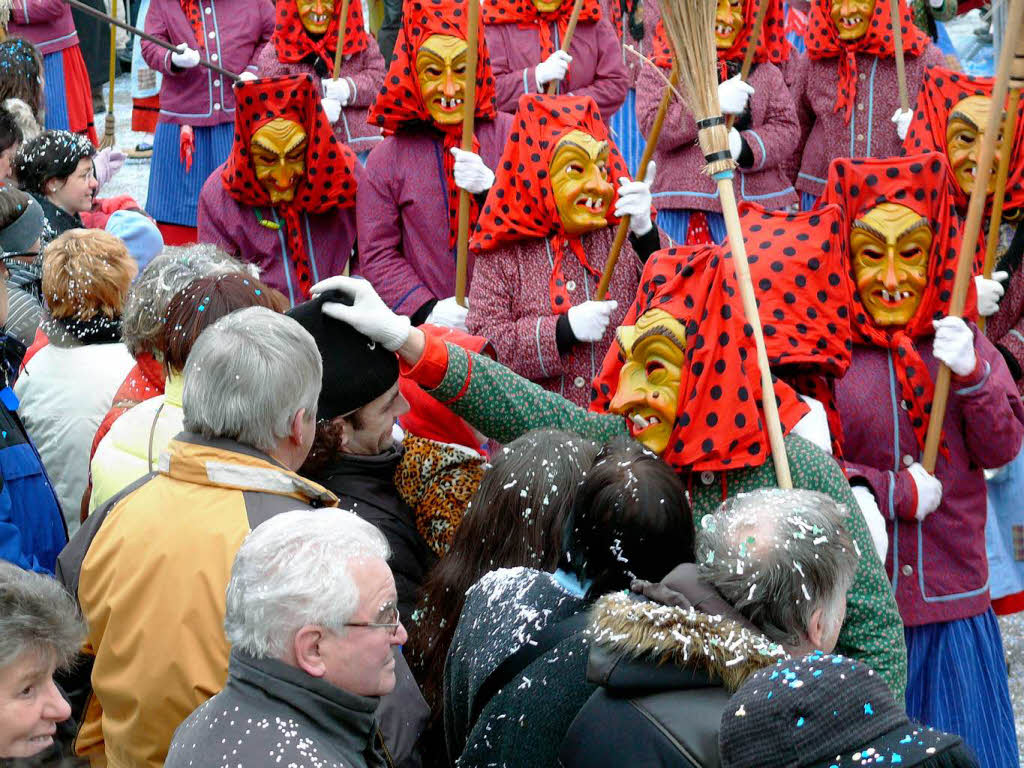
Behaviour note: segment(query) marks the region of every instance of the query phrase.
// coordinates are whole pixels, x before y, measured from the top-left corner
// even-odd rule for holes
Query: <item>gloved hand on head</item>
[[[319,282],[312,287],[311,292],[313,296],[332,290],[339,290],[352,299],[352,303],[332,302],[324,303],[322,310],[324,314],[348,324],[364,335],[391,351],[397,351],[410,337],[411,323],[408,317],[394,313],[377,294],[369,281],[347,276],[335,276]]]

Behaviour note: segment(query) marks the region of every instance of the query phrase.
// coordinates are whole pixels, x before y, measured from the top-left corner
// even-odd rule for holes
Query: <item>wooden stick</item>
[[[646,176],[646,170],[655,150],[663,126],[673,93],[673,88],[678,82],[678,73],[674,67],[670,77],[670,84],[665,86],[659,106],[638,167],[638,173],[643,174],[642,181]],[[624,216],[620,221],[598,287],[595,299],[600,301],[605,299],[611,279],[621,251],[629,232],[630,216]]]
[[[760,41],[763,25],[770,2],[770,0],[761,0],[757,11],[742,64],[740,74],[740,80],[746,83],[753,63],[753,59]],[[736,119],[737,115],[730,115],[727,120],[727,128],[731,129]]]
[[[568,53],[578,20],[582,9],[583,0],[575,0],[564,38],[561,45],[560,50],[566,53]],[[554,95],[558,88],[560,81],[554,80],[548,83],[547,95]]]
[[[159,38],[148,34],[142,30],[127,23],[121,21],[78,0],[62,0],[68,5],[86,14],[132,33],[147,41],[173,52],[177,52],[179,47]],[[207,60],[200,59],[199,65],[232,80],[238,80],[239,76]]]
[[[100,142],[99,149],[114,148],[116,141],[116,126],[114,112],[116,68],[117,45],[116,40],[116,27],[111,24],[110,31],[109,58],[109,94],[107,114],[105,118],[105,125],[104,134]],[[116,0],[112,5],[112,16],[116,17]]]
[[[896,65],[897,77],[901,111],[909,110],[909,98],[906,79],[900,8],[898,0],[890,0],[891,18],[894,40],[894,54]]]
[[[1024,85],[1023,80],[1019,86],[1014,85],[1010,93],[1006,116],[1003,126],[1003,136],[999,166],[997,170],[996,185],[993,195],[991,216],[987,238],[983,275],[986,279],[990,279],[995,265],[995,257],[999,241],[999,236],[1009,169],[1013,146],[1014,134],[1016,130],[1019,106],[1021,98],[1021,89]]]
[[[349,12],[350,0],[342,0],[341,8],[339,18],[338,36],[332,77],[336,80],[339,78],[343,55],[342,53],[347,27],[347,17]]]
[[[1010,0],[1004,46],[1000,56],[992,98],[993,104],[985,130],[977,164],[978,169],[963,230],[961,246],[949,312],[950,316],[961,316],[964,309],[987,196],[987,189],[994,157],[996,136],[1002,117],[1001,110],[995,107],[1004,103],[1008,89],[1011,69],[1024,75],[1024,35],[1020,34],[1024,10],[1024,0]],[[951,372],[947,366],[939,365],[922,461],[923,466],[930,474],[935,471],[950,387]]]
[[[468,16],[466,74],[464,90],[464,112],[461,145],[462,150],[469,152],[473,151],[473,139],[475,112],[475,92],[478,56],[479,0],[468,0]],[[466,308],[466,290],[468,266],[468,249],[471,194],[466,190],[460,189],[457,231],[457,261],[455,295],[457,303]]]

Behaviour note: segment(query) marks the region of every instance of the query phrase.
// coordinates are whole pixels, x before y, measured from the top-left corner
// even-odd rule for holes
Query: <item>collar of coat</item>
[[[233,440],[222,438],[207,438],[194,433],[184,432],[174,438],[160,457],[158,469],[161,473],[185,482],[244,491],[255,491],[285,496],[316,506],[337,506],[338,498],[327,489],[293,472],[262,452]]]

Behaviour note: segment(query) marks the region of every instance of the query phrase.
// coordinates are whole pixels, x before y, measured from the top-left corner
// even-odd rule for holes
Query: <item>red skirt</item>
[[[150,134],[155,133],[157,123],[159,118],[160,102],[159,94],[145,98],[134,98],[131,122],[131,130]]]
[[[86,135],[97,146],[99,142],[94,122],[91,87],[88,72],[79,44],[74,45],[61,51],[64,74],[65,94],[70,132]]]

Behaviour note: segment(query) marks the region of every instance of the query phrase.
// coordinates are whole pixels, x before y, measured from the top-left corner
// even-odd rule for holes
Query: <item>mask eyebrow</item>
[[[289,154],[298,148],[302,144],[307,141],[307,137],[304,135],[294,137],[285,148],[281,154]],[[264,151],[275,155],[279,153],[279,149],[266,143],[263,138],[258,136],[254,138],[252,143]]]
[[[592,154],[586,147],[570,139],[563,139],[558,145],[557,150],[561,150],[565,147],[573,147],[579,150],[590,159],[595,160],[599,159],[601,155],[609,150],[609,145],[607,141],[598,142],[596,153]]]
[[[867,232],[882,242],[886,242],[886,236],[870,225],[862,220],[858,219],[853,222],[852,228],[862,230]]]
[[[686,347],[684,340],[680,340],[671,330],[663,326],[653,326],[641,334],[634,342],[632,349],[636,349],[641,343],[648,339],[655,337],[659,337],[666,338],[678,347],[680,350],[685,351]]]
[[[963,112],[958,110],[955,110],[949,114],[949,122],[951,123],[955,120],[959,120],[967,124],[976,131],[980,131],[981,130],[972,117]]]

